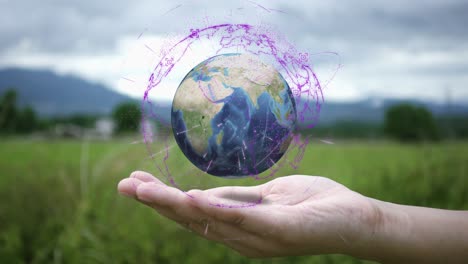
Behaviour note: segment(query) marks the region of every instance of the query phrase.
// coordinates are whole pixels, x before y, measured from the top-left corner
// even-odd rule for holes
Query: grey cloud
[[[178,2],[158,1],[51,1],[21,1],[1,2],[0,6],[2,21],[0,25],[0,52],[25,40],[31,41],[36,49],[54,51],[102,51],[113,47],[117,38],[123,34],[137,34],[149,25],[153,33],[163,32],[190,17],[195,8],[198,14],[217,15],[240,6],[255,9],[255,5],[247,1],[232,1],[228,3],[216,4],[206,1],[189,2],[181,1],[184,7],[174,12],[180,17],[177,22],[160,16],[172,7],[177,6]],[[455,42],[466,41],[465,26],[468,21],[468,4],[461,1],[379,1],[326,1],[301,1],[297,2],[285,1],[264,2],[264,6],[272,7],[288,13],[271,16],[280,27],[286,28],[288,33],[297,41],[301,42],[312,38],[327,45],[341,41],[352,42],[365,49],[368,43],[391,45],[408,45],[418,39],[427,40],[425,45],[440,48]],[[266,21],[270,18],[265,14]]]
[[[189,18],[193,16],[194,10],[202,14],[210,15],[226,12],[226,8],[237,8],[236,2],[228,4],[216,5],[206,1],[195,2],[181,1],[183,8],[174,11],[177,17],[165,13],[178,6],[178,2],[164,1],[127,1],[123,0],[111,1],[30,1],[18,0],[10,3],[0,2],[0,16],[2,20],[0,24],[0,32],[2,36],[0,40],[0,53],[12,48],[23,42],[28,41],[32,43],[34,50],[52,52],[83,52],[90,53],[103,52],[114,49],[117,39],[121,36],[127,34],[137,35],[149,27],[152,33],[168,33],[168,29],[186,28]]]
[[[151,1],[147,1],[145,6],[137,3],[133,4],[129,1],[78,1],[74,2],[54,1],[17,1],[13,2],[0,4],[0,14],[5,23],[0,23],[0,32],[2,36],[0,43],[0,52],[26,41],[31,41],[37,51],[76,52],[96,52],[112,49],[116,39],[122,34],[135,34],[139,31],[143,30],[147,22],[144,18],[152,18],[145,13],[153,9],[155,14],[159,13],[158,7],[164,7],[164,4],[155,4]]]
[[[462,0],[386,1],[371,0],[351,1],[311,1],[307,0],[293,1],[231,1],[215,2],[207,0],[201,1],[157,1],[153,0],[139,1],[116,0],[112,1],[56,1],[52,0],[36,1],[19,0],[15,1],[0,0],[0,57],[13,48],[29,43],[28,52],[72,54],[98,54],[113,53],[119,39],[124,35],[132,35],[136,36],[147,28],[149,33],[158,34],[168,34],[180,30],[187,30],[190,24],[199,25],[204,23],[204,19],[208,19],[210,23],[229,18],[231,12],[236,16],[234,20],[256,24],[263,21],[274,24],[293,43],[301,49],[313,52],[332,51],[339,53],[349,75],[367,74],[383,81],[391,71],[393,79],[398,78],[409,80],[409,74],[415,78],[433,77],[438,76],[442,82],[457,82],[452,78],[466,79],[466,63],[449,59],[442,65],[429,64],[404,67],[386,61],[385,52],[398,51],[418,57],[433,53],[440,53],[449,58],[459,56],[468,56],[468,35],[465,30],[468,23],[468,2]],[[279,11],[267,12],[254,2]],[[362,87],[362,90],[371,89],[373,87]],[[166,12],[182,4],[170,13]],[[332,64],[337,60],[333,57]],[[243,10],[236,9],[243,6]]]
[[[316,8],[312,3],[308,5],[304,2],[304,8],[291,7],[283,3],[282,8],[295,17],[300,17],[292,28],[288,22],[289,18],[285,17],[281,24],[297,35],[310,34],[323,41],[340,40],[357,44],[386,45],[393,45],[398,46],[412,44],[417,40],[424,39],[428,46],[441,48],[453,42],[466,41],[467,36],[465,27],[468,22],[468,4],[460,1],[387,1],[383,4],[375,4],[379,1],[328,1],[327,7]],[[299,24],[299,20],[306,21]]]

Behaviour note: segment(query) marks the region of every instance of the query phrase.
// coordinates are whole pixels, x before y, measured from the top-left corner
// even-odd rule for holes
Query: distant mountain
[[[320,110],[319,124],[329,124],[338,121],[356,121],[370,123],[378,123],[383,122],[385,113],[388,108],[397,104],[406,103],[423,106],[433,113],[437,117],[447,115],[459,115],[468,116],[468,105],[458,104],[441,104],[428,101],[412,100],[394,99],[370,98],[369,99],[355,102],[337,102],[325,101],[322,105],[321,112]]]
[[[104,85],[90,82],[71,75],[58,75],[50,71],[42,70],[10,69],[4,69],[0,71],[0,95],[9,88],[13,88],[17,91],[19,104],[23,106],[28,105],[32,106],[40,115],[47,116],[63,116],[76,113],[93,114],[109,114],[116,104],[126,101],[133,100],[129,97],[111,90]]]
[[[0,71],[0,95],[11,86],[18,91],[20,105],[31,105],[39,114],[47,116],[63,116],[76,113],[109,114],[118,103],[126,101],[135,100],[127,96],[116,92],[101,84],[94,83],[69,75],[58,75],[50,71],[17,69],[5,69]],[[355,102],[339,102],[325,101],[322,105],[318,125],[325,125],[340,121],[353,121],[371,123],[378,123],[382,122],[387,108],[393,105],[405,102],[426,106],[436,116],[447,115],[463,115],[468,116],[468,105],[454,104],[448,105],[425,101],[373,98]],[[154,101],[152,105],[152,112],[153,118],[157,117],[162,123],[170,124],[171,103],[167,101],[162,102]]]
[[[340,121],[365,123],[374,124],[382,123],[384,119],[385,113],[388,108],[396,104],[407,103],[424,106],[429,110],[437,117],[447,115],[451,115],[468,116],[468,105],[457,104],[447,105],[425,101],[393,99],[388,99],[368,98],[370,99],[353,102],[340,102],[326,101],[321,105],[321,109],[317,126],[326,126]],[[153,111],[158,113],[158,115],[163,123],[170,123],[170,116],[171,106],[170,102],[153,102],[154,107]],[[305,122],[299,122],[299,127],[306,127],[312,120],[311,115],[306,115]]]

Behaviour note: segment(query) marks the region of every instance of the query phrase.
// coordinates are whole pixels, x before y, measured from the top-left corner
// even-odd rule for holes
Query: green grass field
[[[148,170],[156,175],[156,170],[143,144],[131,144],[124,139],[107,142],[53,141],[29,141],[17,139],[9,139],[0,143],[0,263],[365,263],[347,256],[326,256],[281,258],[270,260],[249,260],[222,246],[199,238],[141,205],[117,194],[116,187],[119,180],[127,176],[134,170]],[[451,142],[432,144],[408,145],[386,142],[338,142],[332,146],[313,142],[307,149],[302,164],[297,171],[286,167],[280,174],[287,175],[296,173],[327,176],[367,196],[398,203],[453,209],[468,209],[468,142]],[[220,180],[204,175],[206,184],[257,184],[252,180]],[[184,171],[187,163],[179,153],[175,161]],[[188,178],[181,181],[192,181]]]

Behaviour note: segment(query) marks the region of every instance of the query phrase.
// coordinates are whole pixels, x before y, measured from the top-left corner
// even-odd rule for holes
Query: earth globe
[[[271,65],[263,63],[256,55],[233,53],[214,56],[200,63],[191,70],[180,83],[172,103],[171,120],[173,134],[178,145],[188,160],[201,170],[214,176],[235,178],[262,173],[277,163],[287,150],[291,142],[296,126],[296,109],[294,99],[287,83],[278,71]]]

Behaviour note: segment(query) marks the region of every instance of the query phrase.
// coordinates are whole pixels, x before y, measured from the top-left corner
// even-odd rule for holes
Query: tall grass
[[[256,263],[363,263],[362,261],[345,256],[326,256],[281,258],[270,260],[249,260],[222,246],[199,238],[141,205],[117,194],[116,187],[118,181],[137,168],[157,173],[142,144],[129,144],[130,140],[117,140],[108,142],[57,141],[53,142],[12,140],[0,143],[0,263]],[[404,145],[387,142],[344,142],[331,145],[311,144],[306,152],[302,165],[298,170],[284,169],[282,175],[295,173],[326,176],[368,196],[398,203],[454,209],[468,209],[468,142],[450,142],[434,144]],[[222,180],[204,176],[214,184],[256,184],[245,180]],[[180,154],[175,160],[179,165],[188,163]]]

